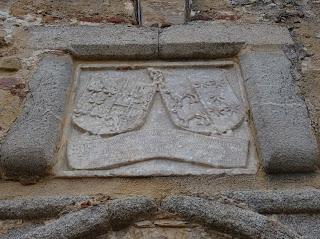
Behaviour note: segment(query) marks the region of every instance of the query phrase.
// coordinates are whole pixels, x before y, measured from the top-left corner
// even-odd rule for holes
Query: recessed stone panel
[[[202,62],[160,62],[101,64],[78,64],[66,127],[64,133],[65,147],[62,147],[61,159],[59,165],[58,174],[73,176],[81,175],[120,176],[178,175],[199,174],[211,174],[227,172],[234,173],[241,172],[246,173],[255,172],[255,153],[247,120],[247,108],[238,67],[233,61],[206,61]]]

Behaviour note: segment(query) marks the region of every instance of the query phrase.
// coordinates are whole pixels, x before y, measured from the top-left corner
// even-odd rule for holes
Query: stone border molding
[[[20,235],[13,233],[6,236],[3,238],[12,239],[16,238],[23,239],[31,239],[41,238],[54,239],[63,238],[68,239],[75,238],[94,238],[97,236],[107,232],[112,229],[118,229],[127,226],[133,221],[135,221],[141,217],[147,215],[151,215],[157,208],[153,200],[146,197],[130,197],[132,198],[118,199],[114,200],[108,203],[102,203],[96,206],[88,207],[84,209],[68,213],[53,221],[47,224],[33,228],[25,233],[17,233]]]
[[[28,29],[30,36],[28,44],[31,49],[39,50],[40,49],[63,50],[70,53],[74,56],[79,58],[114,59],[152,59],[162,58],[166,59],[177,58],[214,58],[232,56],[236,55],[244,45],[271,45],[294,44],[289,33],[285,28],[273,25],[257,24],[237,24],[209,22],[204,22],[200,21],[182,25],[173,26],[162,30],[157,28],[138,27],[125,25],[87,26],[69,26],[55,27],[33,26]]]
[[[71,207],[75,207],[75,204],[94,199],[90,196],[62,196],[60,197],[49,197],[29,198],[9,200],[0,200],[0,220],[12,219],[20,219],[31,220],[44,218],[55,217],[57,216],[64,210]]]
[[[320,194],[319,190],[314,189],[310,188],[310,189],[285,190],[269,191],[232,191],[223,193],[222,195],[236,202],[246,204],[250,208],[259,213],[268,214],[280,214],[285,213],[289,214],[320,213]]]
[[[172,196],[165,199],[161,206],[164,209],[168,211],[182,216],[190,220],[194,220],[210,228],[217,228],[224,232],[228,232],[235,235],[240,235],[247,238],[281,238],[285,239],[294,238],[302,238],[300,235],[278,222],[272,220],[265,216],[249,210],[240,208],[238,206],[221,203],[217,201],[208,200],[196,197],[182,196]]]
[[[12,127],[1,147],[0,168],[5,178],[12,178],[31,177],[48,175],[55,162],[55,155],[60,132],[67,94],[72,78],[73,58],[116,60],[148,59],[197,58],[239,57],[248,97],[256,136],[258,151],[264,167],[268,173],[291,172],[305,172],[314,171],[319,157],[318,148],[315,137],[312,132],[310,121],[305,103],[296,92],[290,70],[292,65],[281,50],[269,50],[275,48],[279,49],[283,45],[294,44],[287,29],[278,26],[258,24],[235,24],[215,22],[204,22],[200,21],[178,26],[173,26],[166,29],[150,28],[121,25],[108,25],[100,27],[93,26],[31,27],[27,30],[29,34],[29,41],[28,45],[31,50],[61,50],[69,54],[63,55],[58,55],[54,53],[47,55],[39,62],[37,70],[29,82],[30,88],[22,114]],[[254,51],[248,51],[245,46],[263,47],[264,50]]]
[[[103,201],[103,200],[84,208],[80,206],[81,202],[94,201],[95,196],[75,196],[30,198],[9,200],[0,200],[0,210],[4,215],[2,219],[33,219],[58,217],[43,225],[28,228],[19,232],[10,232],[3,238],[83,238],[89,235],[97,236],[114,229],[118,230],[124,228],[140,219],[149,218],[159,213],[170,213],[174,216],[179,216],[191,222],[196,222],[208,228],[233,235],[242,236],[248,238],[302,238],[300,235],[280,222],[263,214],[284,214],[293,215],[297,213],[320,212],[319,202],[320,194],[318,189],[301,189],[297,191],[290,190],[262,191],[236,191],[224,192],[207,199],[198,197],[178,195],[168,197],[158,202],[154,199],[142,196]],[[73,208],[67,208],[70,204]],[[79,203],[75,207],[74,203]],[[59,210],[62,214],[58,215]]]

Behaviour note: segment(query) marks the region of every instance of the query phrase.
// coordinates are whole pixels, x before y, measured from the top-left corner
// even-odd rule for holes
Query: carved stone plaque
[[[70,114],[67,121],[68,127],[64,130],[65,150],[63,154],[64,162],[59,164],[64,169],[62,175],[140,176],[159,175],[178,175],[253,172],[255,168],[255,154],[248,125],[246,101],[243,92],[238,66],[233,61],[207,61],[205,62],[156,62],[104,64],[80,64],[77,69],[75,82],[73,90],[74,94],[70,103]]]

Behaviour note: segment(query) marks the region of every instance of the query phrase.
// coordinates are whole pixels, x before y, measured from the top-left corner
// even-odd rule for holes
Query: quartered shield
[[[182,129],[206,135],[219,134],[235,128],[241,123],[244,117],[241,103],[233,91],[225,77],[223,70],[218,70],[212,76],[212,71],[207,71],[204,69],[200,71],[194,71],[191,69],[157,69],[149,68],[146,73],[150,74],[144,79],[114,79],[110,78],[106,79],[92,80],[86,87],[80,96],[77,106],[73,113],[72,119],[75,124],[82,129],[93,134],[100,135],[112,135],[134,130],[142,126],[152,105],[154,96],[158,91],[161,95],[162,101],[167,110],[174,125]]]
[[[75,124],[82,129],[96,135],[111,135],[133,130],[143,125],[156,90],[155,85],[146,83],[137,79],[132,80],[124,79],[102,79],[91,81],[83,92],[73,113],[72,119]]]
[[[162,83],[159,84],[160,92],[164,103],[167,108],[173,122],[177,127],[198,133],[210,135],[213,134],[220,134],[237,127],[242,121],[244,117],[241,103],[233,91],[225,77],[223,70],[219,70],[213,75],[208,72],[204,69],[201,71],[192,71],[192,69],[187,69],[179,70],[176,69],[172,70],[167,70],[159,71],[152,74],[157,76],[158,80],[162,74]]]

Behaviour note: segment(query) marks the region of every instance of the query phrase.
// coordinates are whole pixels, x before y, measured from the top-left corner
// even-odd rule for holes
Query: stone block
[[[8,58],[2,58],[0,61],[0,71],[8,71],[12,72],[20,70],[22,66],[22,64],[19,58],[14,57],[10,57]]]
[[[0,48],[6,46],[7,44],[6,40],[5,39],[6,34],[4,30],[2,29],[0,29]]]
[[[186,5],[187,1],[183,0],[172,0],[168,1],[156,0],[140,0],[141,10],[142,26],[149,26],[158,25],[162,26],[176,24],[183,24],[186,19],[186,10],[188,9]]]
[[[14,16],[20,18],[27,15],[36,16],[42,18],[43,22],[48,24],[57,23],[63,24],[77,21],[97,23],[113,22],[116,18],[118,22],[135,23],[133,1],[129,0],[98,0],[96,1],[78,0],[58,1],[44,0],[16,0],[10,4],[10,13]]]
[[[292,44],[293,42],[287,29],[278,26],[259,24],[235,24],[216,22],[193,22],[186,25],[172,26],[161,31],[159,39],[159,54],[161,58],[213,58],[231,56],[236,55],[244,44],[253,45],[271,45]]]
[[[38,239],[45,238],[49,239],[64,238],[97,238],[98,236],[111,230],[118,230],[142,218],[153,214],[157,208],[155,202],[149,198],[140,196],[142,197],[134,197],[118,199],[114,200],[91,207],[86,208],[63,215],[57,219],[49,222],[43,225],[33,228],[21,235],[9,235],[6,239],[13,239],[18,238],[25,239],[29,238]]]
[[[306,106],[303,100],[298,96],[290,70],[292,65],[281,50],[276,52],[255,52],[247,53],[241,56],[240,60],[249,102],[250,103],[252,116],[256,132],[256,138],[258,145],[258,150],[262,159],[265,170],[270,173],[285,172],[303,172],[315,170],[319,155],[317,144],[311,125]]]
[[[69,208],[74,209],[76,204],[79,204],[93,199],[93,197],[87,196],[58,196],[54,197],[47,197],[25,198],[0,200],[0,220],[9,220],[19,219],[32,220],[44,218],[56,217],[65,210],[65,211]]]
[[[255,150],[251,141],[251,135],[248,123],[245,100],[243,96],[239,70],[235,62],[231,61],[179,62],[165,62],[147,61],[138,63],[123,62],[116,64],[109,63],[99,64],[80,64],[76,72],[74,94],[70,100],[71,110],[68,114],[68,118],[63,137],[66,147],[61,149],[56,171],[57,175],[66,176],[89,176],[93,175],[108,176],[137,176],[218,174],[255,173]]]
[[[114,25],[110,24],[105,26],[75,26],[53,27],[31,27],[29,30],[30,33],[29,46],[34,49],[50,49],[65,50],[71,52],[75,57],[88,59],[89,58],[118,59],[142,59],[155,58],[158,54],[158,30],[150,28],[137,27],[126,25]]]
[[[288,215],[286,214],[274,215],[274,219],[275,218],[283,224],[289,227],[290,229],[295,231],[301,235],[303,235],[303,238],[308,239],[314,239],[319,238],[320,232],[320,215],[318,214],[310,213],[312,214],[298,214]]]
[[[72,59],[68,56],[46,55],[40,62],[37,70],[29,83],[30,92],[27,97],[23,111],[21,115],[11,128],[1,147],[0,167],[6,177],[30,177],[48,174],[50,166],[53,164],[64,111],[67,92],[72,75]]]
[[[262,191],[249,190],[247,191],[232,191],[223,193],[223,196],[230,198],[234,201],[243,203],[259,213],[266,214],[279,214],[283,213],[288,214],[293,214],[320,213],[320,190],[309,188],[305,189],[286,190]]]
[[[204,225],[210,228],[216,228],[221,231],[226,232],[231,232],[232,235],[240,236],[246,238],[281,238],[285,239],[296,238],[300,238],[298,234],[294,231],[289,229],[277,221],[272,221],[267,217],[250,210],[231,204],[221,202],[218,200],[208,200],[196,197],[182,196],[172,196],[165,199],[161,204],[161,208],[170,212],[188,219],[199,222]]]

